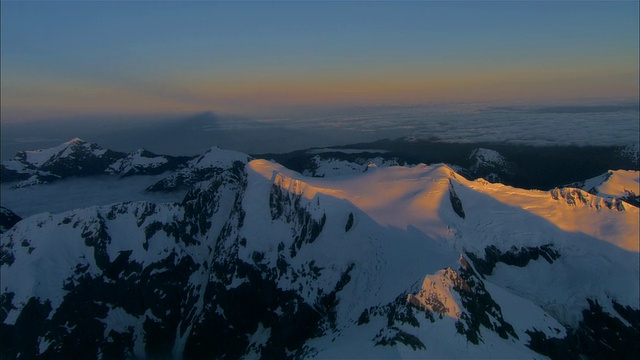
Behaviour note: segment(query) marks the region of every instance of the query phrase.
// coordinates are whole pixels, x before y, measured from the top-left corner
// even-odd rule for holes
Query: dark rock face
[[[640,195],[636,194],[632,191],[626,190],[626,195],[619,199],[631,205],[636,207],[640,207]]]
[[[204,309],[191,330],[184,352],[185,358],[212,358],[229,357],[236,358],[245,354],[250,344],[249,337],[257,331],[259,326],[270,329],[270,338],[257,350],[263,358],[287,358],[287,352],[298,352],[298,357],[306,354],[302,346],[307,339],[320,335],[319,325],[324,320],[322,314],[310,304],[306,303],[297,293],[290,290],[286,291],[279,288],[274,277],[270,276],[266,279],[256,265],[238,261],[228,265],[235,266],[237,278],[247,281],[237,287],[228,289],[228,284],[213,277],[207,285],[204,295]],[[220,266],[212,270],[221,271]],[[212,338],[218,341],[212,342]]]
[[[597,209],[603,207],[599,204],[592,205],[590,201],[590,194],[580,189],[568,188],[556,188],[550,191],[551,197],[555,200],[561,200],[572,206],[580,205],[594,207]],[[622,199],[612,198],[607,199],[605,198],[603,202],[605,208],[621,211],[626,211]]]
[[[401,328],[408,326],[415,328],[420,328],[420,318],[434,322],[435,320],[433,313],[428,310],[413,306],[407,299],[408,293],[402,293],[393,301],[387,304],[372,307],[364,310],[358,318],[357,325],[361,326],[370,323],[371,319],[377,317],[387,320],[385,326],[379,329],[372,340],[376,346],[394,346],[398,344],[403,344],[414,349],[425,349],[426,347],[420,339],[408,333]]]
[[[529,347],[535,351],[554,359],[579,359],[583,358],[604,359],[636,359],[640,357],[640,321],[640,310],[635,310],[612,301],[614,310],[631,325],[629,326],[616,317],[604,311],[601,305],[596,301],[586,298],[589,308],[582,311],[583,316],[577,328],[570,329],[566,337],[561,339],[553,338],[547,338],[542,332],[535,330],[526,332],[531,337]]]
[[[452,182],[449,179],[449,197],[451,205],[454,211],[460,218],[464,219],[465,217],[465,213],[463,208],[461,199],[460,199],[456,193]]]
[[[38,346],[38,338],[45,327],[45,322],[51,311],[51,307],[50,303],[34,297],[29,300],[22,310],[14,325],[7,325],[4,322],[8,308],[12,306],[11,301],[13,293],[2,292],[2,324],[0,324],[0,338],[2,346],[0,350],[0,354],[2,358],[11,359],[16,359],[18,353],[27,358],[35,358],[39,355]]]
[[[459,333],[464,334],[471,343],[478,344],[482,339],[480,331],[481,326],[496,333],[501,337],[505,339],[512,337],[518,340],[518,336],[515,332],[512,325],[505,321],[501,308],[494,300],[486,289],[484,283],[472,268],[466,264],[466,260],[464,260],[459,270],[460,277],[463,281],[461,285],[454,287],[454,289],[459,295],[466,311],[462,313],[460,320],[456,324],[456,328]],[[491,321],[492,317],[496,322]]]
[[[549,244],[538,247],[524,247],[520,248],[512,247],[508,252],[503,252],[493,245],[486,247],[484,257],[482,258],[471,252],[465,253],[472,261],[476,269],[480,272],[480,276],[491,275],[497,263],[501,262],[507,265],[525,267],[531,260],[535,261],[541,257],[551,264],[560,257],[560,253],[555,250],[552,244]]]
[[[21,220],[22,218],[5,207],[1,206],[0,209],[0,234],[5,232],[8,230]]]
[[[272,220],[282,220],[294,226],[294,240],[290,247],[291,256],[294,257],[304,244],[312,243],[316,240],[323,228],[326,222],[326,216],[324,213],[321,219],[315,219],[311,213],[301,204],[302,194],[295,194],[283,189],[279,185],[274,184],[271,191],[269,204],[271,212]]]
[[[350,212],[349,215],[347,222],[345,226],[345,232],[347,232],[352,228],[354,221],[354,217],[352,212]]]

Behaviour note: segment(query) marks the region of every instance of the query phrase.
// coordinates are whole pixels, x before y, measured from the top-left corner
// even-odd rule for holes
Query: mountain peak
[[[506,161],[504,157],[501,154],[494,150],[483,148],[477,148],[472,151],[469,158],[476,161],[476,166],[489,165],[504,165]]]
[[[192,160],[190,165],[197,168],[220,167],[230,167],[234,162],[239,161],[243,163],[246,163],[250,161],[250,156],[244,153],[232,150],[228,150],[222,149],[217,146],[213,146],[208,151]]]
[[[75,137],[70,140],[62,144],[67,145],[71,145],[75,143],[84,144],[87,142],[77,137]]]
[[[76,137],[64,143],[54,147],[43,149],[21,152],[17,155],[24,158],[25,162],[38,167],[56,159],[67,157],[78,151],[81,151],[79,147],[86,148],[97,156],[103,155],[105,151],[96,144],[89,143]]]

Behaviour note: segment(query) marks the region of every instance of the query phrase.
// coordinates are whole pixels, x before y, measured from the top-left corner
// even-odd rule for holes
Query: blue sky
[[[484,101],[514,102],[611,101],[638,98],[638,2],[509,2],[283,2],[273,3],[247,2],[26,2],[2,1],[2,121],[13,121],[101,113],[158,113],[212,110],[234,113],[266,113],[296,107]]]

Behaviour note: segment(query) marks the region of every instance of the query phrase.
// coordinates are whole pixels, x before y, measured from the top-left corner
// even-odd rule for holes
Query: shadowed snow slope
[[[32,357],[322,358],[435,358],[634,357],[639,351],[630,345],[638,335],[638,208],[609,197],[602,197],[573,187],[548,192],[523,190],[484,181],[468,181],[446,165],[370,168],[365,172],[326,178],[307,177],[272,162],[214,148],[148,189],[158,191],[188,190],[181,203],[129,202],[83,208],[56,214],[39,214],[17,221],[2,236],[1,259],[3,358]]]

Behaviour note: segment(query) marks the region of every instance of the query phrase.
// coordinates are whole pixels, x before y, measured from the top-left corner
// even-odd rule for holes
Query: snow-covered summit
[[[68,158],[72,158],[79,155],[81,153],[88,153],[97,157],[104,155],[106,151],[98,146],[97,144],[89,143],[79,138],[74,138],[60,145],[51,148],[31,151],[20,152],[16,157],[28,164],[38,167],[44,166],[60,159]]]
[[[188,162],[187,167],[190,168],[197,168],[199,169],[217,167],[225,167],[223,168],[231,167],[236,162],[247,163],[250,158],[248,155],[237,151],[221,149],[219,146],[214,146],[201,155]]]
[[[489,166],[502,166],[506,164],[506,160],[501,154],[494,150],[483,148],[478,148],[473,150],[469,157],[471,159],[475,161],[474,167]]]
[[[216,146],[209,149],[207,152],[188,161],[183,168],[147,188],[148,191],[161,191],[165,192],[188,188],[199,182],[207,180],[225,170],[231,169],[236,166],[243,166],[252,159],[246,154],[240,152],[229,150],[225,150]]]
[[[636,207],[640,206],[640,172],[631,170],[611,170],[601,175],[572,185],[579,187],[585,191],[602,197],[618,199],[626,202]]]

